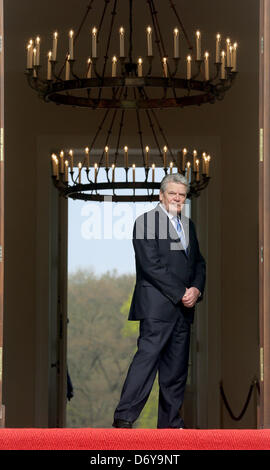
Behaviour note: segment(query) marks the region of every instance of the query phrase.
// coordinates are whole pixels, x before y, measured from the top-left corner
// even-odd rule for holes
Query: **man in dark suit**
[[[184,428],[184,423],[180,411],[183,401],[188,368],[190,333],[190,325],[193,321],[195,304],[202,299],[205,283],[205,261],[200,252],[194,224],[190,219],[181,214],[188,192],[188,183],[185,177],[177,173],[163,177],[160,189],[160,203],[152,210],[143,214],[136,219],[133,232],[133,242],[136,264],[136,282],[129,314],[129,320],[140,320],[140,334],[137,341],[138,348],[129,368],[119,401],[114,414],[113,427],[131,428],[133,423],[139,416],[148,398],[158,370],[159,386],[158,428]]]

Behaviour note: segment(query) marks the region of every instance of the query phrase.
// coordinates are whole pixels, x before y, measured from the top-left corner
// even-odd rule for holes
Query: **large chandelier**
[[[55,150],[52,156],[53,180],[62,195],[75,198],[102,200],[104,190],[112,189],[113,200],[156,200],[158,196],[155,191],[159,186],[155,174],[156,168],[162,168],[164,173],[178,171],[187,176],[190,183],[190,197],[196,196],[207,186],[209,179],[209,156],[206,151],[188,150],[181,145],[179,151],[172,150],[158,116],[158,109],[179,108],[190,105],[201,105],[223,99],[227,90],[231,87],[237,74],[237,44],[217,33],[213,51],[203,50],[202,43],[203,36],[199,30],[194,31],[194,41],[190,40],[174,2],[167,0],[174,19],[170,32],[168,27],[169,15],[166,19],[166,30],[164,35],[164,25],[156,6],[156,0],[145,0],[145,12],[140,11],[140,23],[148,10],[148,21],[139,35],[139,45],[134,45],[134,20],[133,1],[126,2],[113,0],[96,1],[97,9],[93,9],[95,0],[91,0],[77,30],[70,29],[65,42],[56,30],[52,38],[52,49],[48,54],[46,63],[41,66],[41,37],[30,40],[27,46],[27,60],[26,75],[30,86],[47,102],[95,109],[104,109],[104,115],[91,141],[87,145],[82,162],[76,159],[74,171],[74,152]],[[125,143],[125,113],[131,110],[136,116],[140,155],[135,155]],[[144,140],[143,116],[151,129],[153,146]],[[96,147],[97,137],[109,122],[107,132],[100,152]],[[118,7],[125,7],[129,6],[126,21],[118,20]],[[76,59],[82,56],[81,48],[85,48],[85,44],[89,45],[90,55],[84,62]],[[136,180],[135,166],[143,169],[144,175],[141,181]],[[117,181],[115,176],[118,166],[124,170],[122,181]],[[66,42],[63,62],[59,60],[59,50]],[[115,189],[128,190],[128,194],[117,195]],[[99,181],[98,175],[104,169],[105,181]],[[158,159],[149,165],[149,154]],[[79,47],[83,32],[86,32],[84,43]],[[112,143],[112,135],[117,126],[115,143]],[[108,165],[112,154],[114,155],[112,166]],[[144,194],[137,194],[136,190],[144,190]],[[92,159],[99,154],[99,162]],[[133,167],[129,166],[131,156]]]

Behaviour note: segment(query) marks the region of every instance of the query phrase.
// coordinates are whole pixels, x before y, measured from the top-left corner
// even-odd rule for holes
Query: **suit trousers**
[[[188,371],[188,366],[190,335],[190,324],[179,310],[179,317],[174,321],[166,321],[153,318],[149,318],[140,320],[140,333],[137,342],[138,348],[131,363],[123,386],[119,403],[116,408],[114,415],[114,419],[122,419],[133,422],[138,418],[150,394],[157,373],[158,371],[159,390],[158,413],[157,428],[178,428],[183,426],[183,421],[180,415],[180,410],[183,402],[184,394]]]

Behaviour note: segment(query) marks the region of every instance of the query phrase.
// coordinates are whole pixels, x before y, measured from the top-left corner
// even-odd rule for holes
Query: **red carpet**
[[[204,430],[146,429],[96,429],[86,428],[80,429],[76,428],[70,429],[66,428],[62,429],[15,429],[0,429],[0,450],[145,450],[259,450],[270,450],[270,429],[260,430]]]

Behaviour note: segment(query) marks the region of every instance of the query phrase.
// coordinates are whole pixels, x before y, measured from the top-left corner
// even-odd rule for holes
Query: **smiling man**
[[[138,348],[129,368],[120,399],[115,411],[113,426],[119,428],[132,428],[132,424],[139,416],[150,394],[157,372],[159,381],[159,396],[157,428],[185,428],[180,412],[183,402],[188,369],[190,326],[193,321],[196,302],[202,300],[205,283],[205,260],[201,254],[193,222],[182,214],[189,188],[185,177],[177,173],[165,176],[161,182],[159,198],[161,202],[152,210],[143,214],[136,219],[133,232],[133,241],[136,265],[136,282],[129,314],[129,320],[140,320],[140,334],[137,341]]]

